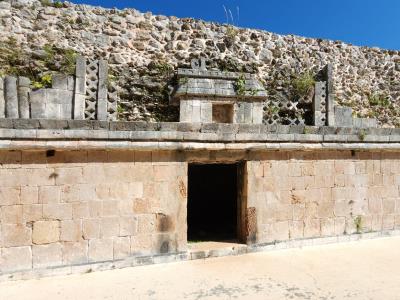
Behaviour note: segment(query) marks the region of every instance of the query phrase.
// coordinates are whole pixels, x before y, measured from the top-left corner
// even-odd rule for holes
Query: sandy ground
[[[46,278],[38,280],[0,283],[0,299],[164,299],[300,299],[400,299],[400,237],[392,237],[358,242],[251,254],[239,256],[140,267],[61,277]]]

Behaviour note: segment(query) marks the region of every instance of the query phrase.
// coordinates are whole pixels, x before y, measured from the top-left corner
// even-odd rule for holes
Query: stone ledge
[[[244,245],[233,248],[225,248],[216,250],[192,252],[190,251],[160,255],[138,256],[126,258],[126,259],[76,265],[22,271],[0,274],[0,282],[21,280],[38,279],[43,277],[58,276],[62,276],[74,274],[84,274],[96,271],[100,271],[140,266],[193,260],[244,254],[269,251],[275,251],[284,249],[308,247],[320,245],[326,245],[336,243],[356,242],[356,241],[379,238],[385,238],[400,235],[400,230],[385,231],[357,234],[337,236],[324,237],[284,241],[277,241],[273,243],[266,244]]]
[[[198,123],[166,122],[153,123],[143,122],[111,121],[85,120],[55,120],[33,119],[0,119],[0,129],[30,129],[73,130],[98,130],[121,131],[168,131],[191,132],[207,133],[211,132],[218,133],[251,133],[302,134],[335,135],[361,135],[367,138],[371,135],[374,136],[400,136],[400,128],[364,128],[342,127],[323,126],[283,125],[236,124]]]
[[[115,122],[80,120],[46,120],[24,119],[0,119],[0,139],[45,140],[114,140],[137,141],[185,141],[208,142],[222,142],[227,143],[238,142],[270,142],[333,143],[395,143],[400,142],[400,128],[366,128],[332,127],[271,125],[196,123],[157,123],[135,122]]]
[[[182,141],[136,141],[114,140],[65,140],[61,139],[47,140],[31,140],[9,139],[7,140],[0,140],[0,150],[46,150],[50,149],[67,151],[82,150],[104,150],[108,151],[115,150],[159,151],[171,151],[175,150],[184,151],[243,151],[247,152],[254,151],[349,151],[384,151],[389,152],[393,151],[400,152],[400,143],[323,143],[283,142],[239,142],[226,143],[222,142]]]

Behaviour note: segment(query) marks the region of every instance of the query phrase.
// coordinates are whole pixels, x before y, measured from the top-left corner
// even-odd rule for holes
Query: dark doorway
[[[188,175],[188,241],[233,241],[238,239],[238,168],[239,164],[189,164]]]

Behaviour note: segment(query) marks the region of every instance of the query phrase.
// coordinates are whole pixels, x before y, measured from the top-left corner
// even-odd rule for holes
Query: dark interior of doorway
[[[187,218],[188,224],[188,241],[237,241],[238,212],[238,191],[237,187],[238,181],[238,164],[189,164],[188,175],[188,214]]]

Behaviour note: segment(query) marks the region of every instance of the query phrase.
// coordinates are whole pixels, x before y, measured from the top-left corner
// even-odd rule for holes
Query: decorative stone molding
[[[177,75],[178,79],[178,85],[174,91],[171,98],[171,105],[180,105],[180,122],[208,123],[236,123],[261,124],[263,117],[263,106],[262,102],[266,100],[266,93],[263,87],[254,75],[244,74],[214,70],[206,70],[204,59],[191,61],[192,69],[178,69]]]
[[[44,88],[37,90],[31,90],[31,83],[28,78],[20,76],[6,76],[4,79],[0,77],[0,118],[27,119],[54,119],[69,120],[73,119],[80,120],[109,120],[111,121],[116,119],[117,94],[115,87],[109,92],[107,87],[108,67],[107,62],[103,60],[91,60],[78,56],[76,62],[76,67],[75,76],[70,76],[59,74],[52,75],[52,88]]]
[[[377,123],[376,119],[368,118],[352,118],[352,109],[349,107],[342,107],[335,104],[333,78],[333,69],[332,65],[328,64],[318,74],[319,81],[315,82],[315,92],[313,102],[313,120],[315,126],[326,126],[349,127],[365,128],[372,127],[377,127]]]

